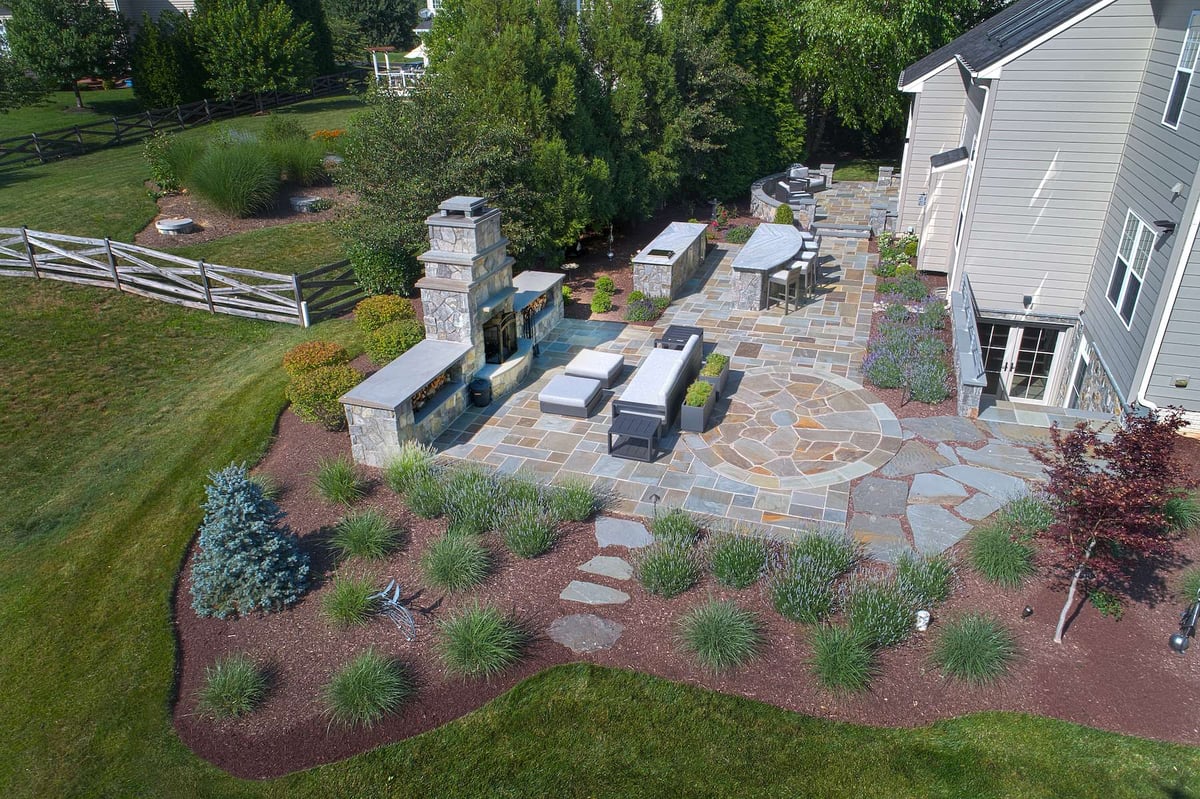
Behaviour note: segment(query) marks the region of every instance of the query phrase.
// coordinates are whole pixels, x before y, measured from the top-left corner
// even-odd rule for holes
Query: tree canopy
[[[284,0],[197,0],[195,15],[195,35],[201,61],[209,75],[206,85],[221,98],[245,92],[292,91],[301,89],[316,74],[311,46],[314,34],[308,23],[297,19]]]
[[[77,108],[84,106],[77,82],[80,78],[91,76],[114,77],[128,67],[126,22],[100,0],[11,0],[12,19],[7,24],[7,40],[17,64],[33,71],[43,83],[71,83],[75,91]]]
[[[332,34],[335,57],[342,61],[359,60],[365,57],[366,48],[374,46],[391,46],[406,52],[416,43],[413,30],[417,23],[417,0],[324,0],[324,6]]]
[[[44,96],[46,92],[43,86],[25,74],[16,61],[10,54],[0,52],[0,114],[10,109],[36,102]]]
[[[135,94],[145,104],[152,107],[168,107],[204,98],[207,73],[199,58],[195,43],[194,22],[191,17],[175,12],[165,11],[154,21],[145,13],[133,47],[131,60]]]

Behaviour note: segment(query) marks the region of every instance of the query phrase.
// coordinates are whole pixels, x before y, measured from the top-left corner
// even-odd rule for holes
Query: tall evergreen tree
[[[77,107],[84,107],[77,80],[87,76],[113,77],[125,71],[128,65],[127,31],[125,21],[100,0],[11,0],[12,17],[7,24],[7,39],[13,55],[19,64],[32,70],[42,82],[70,83],[74,89]]]
[[[135,95],[145,104],[154,107],[165,107],[202,99],[205,95],[204,89],[207,73],[200,60],[194,36],[192,19],[186,15],[168,11],[161,14],[156,21],[145,14],[133,46],[132,57],[132,71]]]
[[[324,0],[323,4],[333,38],[335,56],[344,61],[364,59],[367,46],[391,46],[405,52],[414,46],[416,37],[414,31],[417,21],[417,0]]]
[[[337,71],[333,56],[333,48],[331,32],[321,0],[284,0],[291,10],[297,22],[307,23],[312,33],[311,48],[314,67],[318,75],[328,75]]]

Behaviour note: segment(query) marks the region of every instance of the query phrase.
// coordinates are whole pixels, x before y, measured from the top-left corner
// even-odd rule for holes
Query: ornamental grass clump
[[[236,141],[223,145],[210,145],[193,163],[186,185],[193,193],[219,210],[232,216],[247,217],[268,209],[276,203],[279,187],[279,170],[265,147],[253,141]]]
[[[972,567],[988,581],[1006,588],[1017,587],[1028,577],[1034,573],[1034,548],[1027,543],[1029,535],[1021,528],[1008,522],[1002,517],[975,528],[968,539],[968,552]]]
[[[698,582],[700,575],[700,565],[690,545],[671,541],[659,541],[640,551],[635,557],[635,573],[641,585],[650,593],[667,598],[679,595],[691,588]]]
[[[445,514],[449,518],[451,532],[475,535],[482,534],[494,529],[497,523],[497,509],[496,502],[499,492],[499,483],[493,473],[477,465],[469,464],[451,470],[445,480],[444,496]]]
[[[377,590],[369,579],[357,577],[336,577],[329,591],[322,598],[321,606],[323,614],[332,626],[340,628],[359,627],[366,626],[377,609]]]
[[[693,656],[702,667],[715,672],[723,671],[740,665],[755,655],[763,642],[758,620],[752,612],[739,608],[735,603],[710,600],[686,612],[680,619],[678,635],[683,648]]]
[[[306,138],[299,139],[293,138],[264,143],[264,147],[268,157],[282,180],[303,186],[311,186],[324,181],[327,177],[324,167],[325,147],[320,143]]]
[[[897,560],[896,584],[912,601],[918,607],[927,610],[947,599],[951,590],[951,585],[954,575],[954,565],[946,555],[924,556],[906,552]]]
[[[1179,577],[1177,583],[1178,587],[1177,592],[1179,598],[1185,603],[1189,603],[1195,600],[1200,589],[1200,566],[1196,566],[1184,571]]]
[[[403,539],[404,531],[392,523],[383,512],[374,507],[348,513],[335,527],[330,542],[330,547],[340,559],[355,557],[367,560],[379,560],[386,557],[398,548]]]
[[[438,646],[447,673],[459,676],[490,679],[518,662],[529,640],[529,635],[516,620],[493,607],[475,604],[439,623],[437,628]]]
[[[651,523],[650,530],[656,542],[688,547],[695,543],[698,538],[700,530],[699,525],[692,515],[680,508],[673,508],[668,511],[655,517]]]
[[[765,571],[768,554],[766,543],[761,539],[740,531],[717,534],[711,540],[709,546],[709,560],[713,574],[720,584],[738,589],[744,589],[757,582]]]
[[[519,557],[526,559],[538,557],[551,549],[557,537],[557,532],[554,520],[546,510],[537,502],[522,501],[508,504],[502,511],[502,521],[498,526],[505,545],[508,550]]]
[[[1184,491],[1176,494],[1168,499],[1163,507],[1163,514],[1169,528],[1173,530],[1184,531],[1200,528],[1200,501],[1194,493]]]
[[[1028,494],[1008,502],[1001,508],[997,516],[997,520],[1020,533],[1022,537],[1028,538],[1046,531],[1054,521],[1054,510],[1047,498],[1039,494]]]
[[[327,715],[332,722],[344,725],[369,727],[400,707],[403,702],[415,693],[415,684],[407,669],[395,660],[368,649],[340,670],[325,687],[324,694]]]
[[[895,580],[863,580],[855,583],[846,591],[843,602],[843,609],[848,625],[868,646],[878,648],[896,645],[907,639],[914,628],[915,612],[913,600]]]
[[[296,602],[307,588],[310,567],[308,556],[299,548],[297,539],[282,521],[284,514],[248,477],[244,466],[231,465],[210,475],[210,483],[206,488],[205,513],[197,541],[197,553],[192,565],[191,579],[192,607],[198,615],[223,619],[256,611],[273,612]]]
[[[859,548],[847,537],[809,532],[778,554],[770,575],[768,589],[774,609],[789,620],[812,625],[823,620],[833,611],[835,603],[834,585],[840,576],[851,569],[860,556]]]
[[[401,496],[406,495],[412,485],[419,477],[430,474],[435,470],[437,462],[437,453],[431,446],[416,441],[407,441],[401,445],[396,455],[386,465],[383,471],[384,481],[391,490]]]
[[[404,494],[407,507],[417,516],[424,519],[433,519],[444,514],[446,507],[446,487],[443,481],[443,469],[431,468],[413,474],[407,483]]]
[[[945,623],[939,633],[933,651],[933,662],[948,676],[975,684],[986,684],[1001,678],[1017,655],[1016,638],[999,620],[991,616],[976,613],[962,616]]]
[[[814,630],[812,637],[812,655],[810,664],[819,683],[825,688],[836,693],[856,693],[864,690],[868,687],[876,669],[874,652],[856,632],[845,626],[824,626]]]
[[[560,521],[585,522],[599,510],[600,500],[593,486],[579,478],[570,478],[551,486],[546,495],[549,511],[554,518]]]
[[[258,486],[261,492],[263,497],[276,503],[282,494],[282,487],[278,480],[268,473],[263,472],[248,474],[248,479],[254,484]]]
[[[198,693],[197,708],[201,714],[220,719],[236,718],[250,713],[260,705],[267,692],[268,682],[266,673],[245,654],[235,654],[221,660],[206,668],[204,682]]]
[[[303,374],[322,367],[340,365],[349,363],[350,357],[346,349],[337,343],[326,341],[315,340],[302,343],[289,350],[283,357],[283,367],[286,374],[293,379]]]
[[[304,421],[318,425],[328,430],[342,430],[346,424],[345,412],[339,398],[362,381],[363,375],[349,363],[317,367],[294,377],[286,390],[286,397],[291,403],[292,411]]]
[[[320,460],[314,482],[314,489],[317,495],[327,502],[349,506],[360,500],[366,493],[366,481],[354,463],[347,456],[338,456],[334,458]]]
[[[482,583],[490,573],[492,562],[491,553],[479,540],[472,536],[457,534],[447,534],[432,542],[421,558],[421,566],[426,579],[434,587],[450,591],[465,591]]]

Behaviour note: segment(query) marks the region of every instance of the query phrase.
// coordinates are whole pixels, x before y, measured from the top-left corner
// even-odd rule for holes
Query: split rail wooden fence
[[[307,326],[319,320],[344,314],[363,296],[348,261],[341,261],[303,273],[291,275],[212,264],[128,243],[27,230],[23,228],[0,228],[0,276],[48,279],[109,288],[178,305],[218,313]]]
[[[135,142],[153,135],[157,131],[177,131],[225,119],[341,93],[362,85],[365,79],[363,70],[356,70],[314,78],[308,90],[294,93],[278,92],[240,95],[225,101],[203,100],[166,109],[157,109],[92,123],[0,140],[0,168],[35,161],[42,163],[80,155],[97,150]]]

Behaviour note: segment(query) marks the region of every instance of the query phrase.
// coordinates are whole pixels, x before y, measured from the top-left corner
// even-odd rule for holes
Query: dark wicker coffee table
[[[673,350],[683,350],[691,336],[696,335],[703,345],[703,328],[691,326],[675,325],[670,325],[665,330],[662,336],[655,341],[655,347]]]
[[[653,417],[630,413],[624,413],[614,418],[608,432],[608,453],[613,457],[650,462],[655,458],[658,448],[658,438],[659,420]]]

